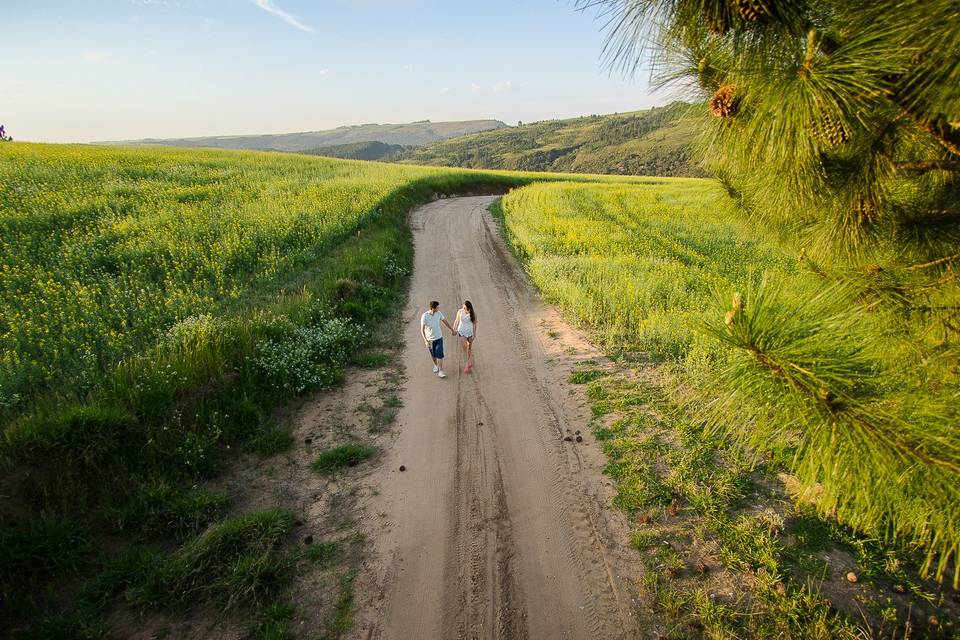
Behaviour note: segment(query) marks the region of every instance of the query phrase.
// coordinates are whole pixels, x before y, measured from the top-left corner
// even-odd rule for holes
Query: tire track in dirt
[[[556,312],[543,305],[505,246],[487,209],[493,197],[441,199],[411,213],[416,253],[410,302],[404,314],[404,363],[408,377],[397,431],[367,510],[379,513],[381,526],[372,532],[373,559],[358,579],[357,638],[623,638],[631,634],[634,622],[625,586],[614,570],[613,541],[601,513],[598,464],[585,465],[576,446],[562,441],[563,434],[585,428],[581,416],[573,416],[564,395],[565,383],[552,368],[537,328],[548,318],[555,322]],[[419,334],[419,316],[429,300],[437,298],[450,321],[463,297],[472,300],[479,314],[474,371],[462,374],[462,355],[448,333],[445,337],[447,380],[434,376]]]

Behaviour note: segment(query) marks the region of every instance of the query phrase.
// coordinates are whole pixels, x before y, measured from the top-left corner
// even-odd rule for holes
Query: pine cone
[[[823,113],[821,121],[816,126],[816,132],[819,138],[832,146],[837,146],[846,143],[850,137],[849,133],[841,120],[834,117],[829,113]]]
[[[745,21],[756,22],[766,17],[767,13],[765,3],[761,0],[736,0],[735,3],[736,8],[740,15]]]
[[[734,87],[731,85],[720,86],[709,101],[709,108],[712,114],[720,118],[725,118],[734,116],[738,113],[740,100],[734,93]]]

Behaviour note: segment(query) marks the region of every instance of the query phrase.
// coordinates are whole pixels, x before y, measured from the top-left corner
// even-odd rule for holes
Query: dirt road
[[[581,444],[563,441],[563,436],[585,428],[583,409],[572,408],[566,386],[555,368],[543,322],[556,322],[556,312],[541,302],[503,243],[487,209],[493,197],[442,199],[412,212],[416,254],[410,301],[404,316],[406,383],[396,439],[390,446],[367,513],[376,513],[381,524],[371,532],[376,559],[368,575],[358,577],[358,636],[404,640],[438,638],[620,638],[629,635],[633,627],[628,592],[618,574],[601,485],[602,459],[591,439]],[[471,299],[479,315],[474,372],[463,374],[463,356],[447,332],[445,339],[447,380],[437,378],[419,333],[419,317],[432,298],[452,323],[460,300]]]

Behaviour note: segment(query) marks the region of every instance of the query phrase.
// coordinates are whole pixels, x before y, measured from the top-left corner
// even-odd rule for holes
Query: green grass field
[[[677,358],[686,355],[699,334],[696,327],[706,321],[710,302],[716,293],[757,284],[765,271],[783,279],[795,271],[795,263],[736,219],[726,193],[716,183],[698,179],[646,179],[640,184],[580,185],[572,183],[538,184],[512,193],[501,202],[508,235],[534,280],[547,299],[558,304],[573,317],[588,324],[597,340],[611,349],[644,350],[661,357]]]
[[[0,346],[0,405],[7,407],[40,391],[76,384],[78,394],[89,391],[105,368],[141,352],[171,326],[194,315],[230,313],[250,304],[251,297],[287,281],[295,270],[309,264],[385,211],[400,192],[455,187],[453,174],[415,168],[357,164],[248,153],[229,154],[197,151],[113,150],[85,147],[48,147],[18,144],[5,147],[0,156],[0,237],[4,239],[0,276]],[[374,275],[404,266],[370,263]]]

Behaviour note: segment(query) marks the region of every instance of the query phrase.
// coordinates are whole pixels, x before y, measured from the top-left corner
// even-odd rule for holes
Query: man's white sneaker
[[[439,371],[439,367],[435,365],[434,367],[433,365],[433,371],[434,373],[438,373]]]
[[[439,378],[445,378],[447,377],[445,373],[441,370],[439,370],[438,374],[437,374]]]

